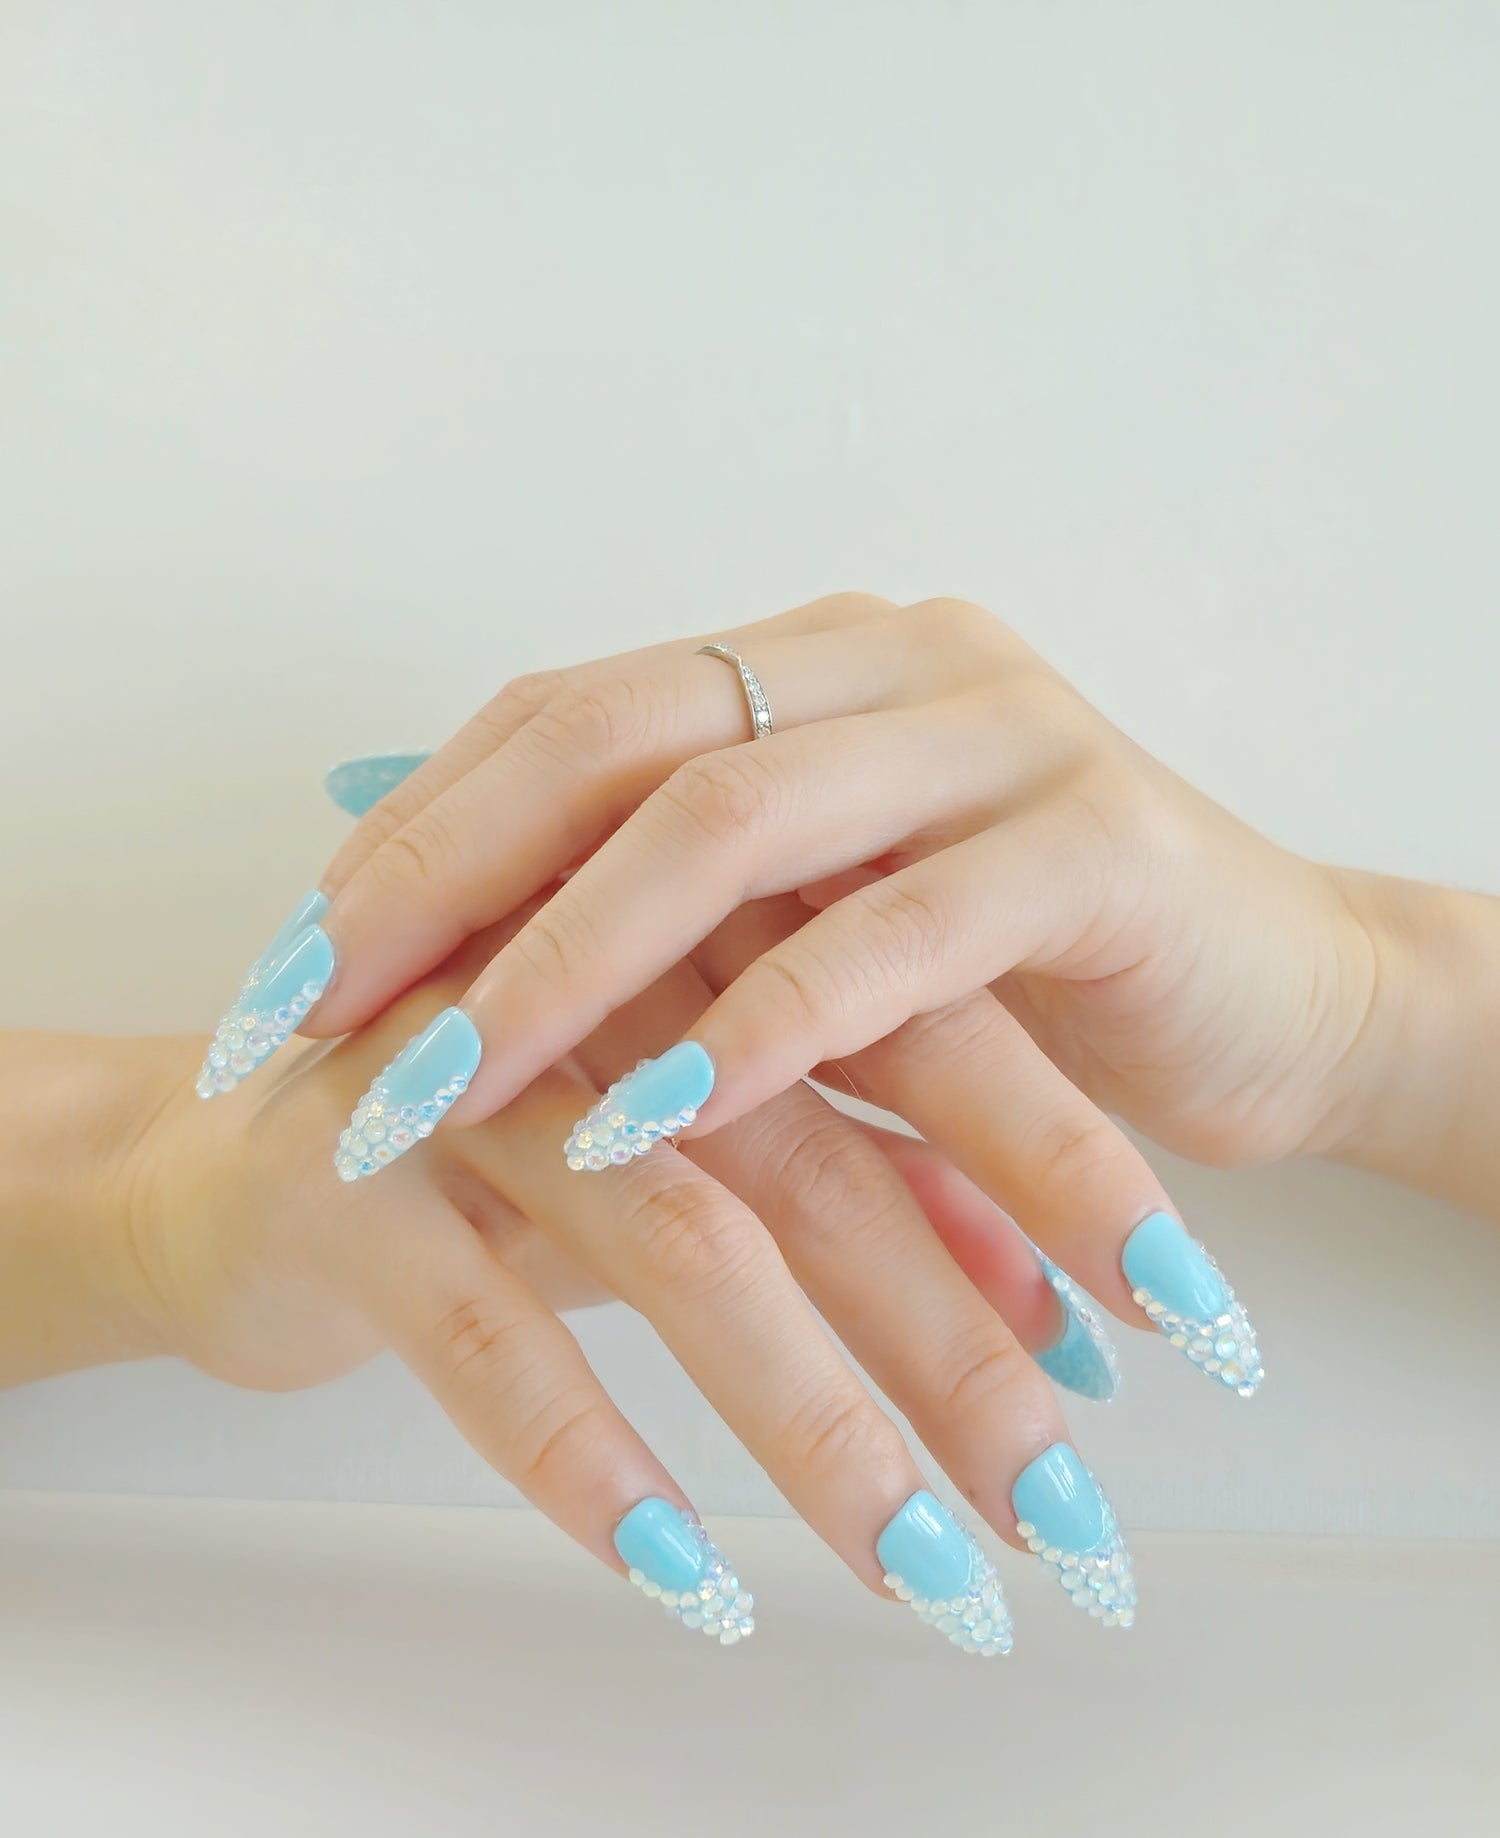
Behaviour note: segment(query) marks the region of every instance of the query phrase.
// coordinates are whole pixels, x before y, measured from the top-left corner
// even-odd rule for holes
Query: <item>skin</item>
[[[393,1346],[482,1455],[600,1560],[620,1570],[610,1535],[624,1511],[648,1494],[686,1505],[684,1494],[608,1398],[554,1311],[616,1294],[648,1315],[674,1354],[796,1508],[870,1587],[881,1590],[878,1532],[923,1480],[900,1433],[829,1339],[814,1303],[999,1534],[1017,1544],[1008,1484],[1038,1452],[1069,1435],[1050,1386],[1023,1350],[1056,1337],[1057,1308],[1016,1228],[920,1144],[863,1128],[802,1086],[688,1154],[655,1156],[614,1183],[575,1182],[555,1152],[595,1068],[619,1050],[618,1029],[668,1037],[710,997],[685,965],[487,1124],[447,1135],[387,1182],[344,1188],[327,1167],[325,1133],[409,1029],[412,1007],[441,1006],[463,983],[459,966],[418,989],[369,1029],[330,1050],[301,1045],[240,1104],[203,1106],[190,1093],[199,1041],[77,1041],[30,1035],[0,1041],[0,1084],[19,1121],[0,1184],[0,1382],[17,1383],[83,1365],[171,1353],[230,1383],[281,1390],[321,1383]]]

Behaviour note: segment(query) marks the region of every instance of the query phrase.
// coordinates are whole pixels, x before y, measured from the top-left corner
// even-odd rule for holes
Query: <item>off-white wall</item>
[[[317,790],[326,762],[368,748],[439,739],[510,674],[765,611],[834,587],[967,594],[1001,611],[1145,744],[1280,840],[1362,864],[1500,889],[1500,544],[1495,540],[1500,20],[1488,4],[755,5],[327,4],[317,7],[0,3],[0,861],[0,1023],[126,1030],[200,1027],[341,831]],[[1245,1410],[1189,1381],[1160,1344],[1129,1337],[1129,1388],[1111,1413],[1076,1407],[1075,1428],[1134,1524],[1483,1536],[1500,1531],[1493,1331],[1500,1253],[1494,1234],[1377,1184],[1322,1168],[1234,1177],[1170,1168],[1174,1193],[1231,1267],[1263,1330],[1271,1379]],[[453,1500],[505,1497],[397,1368],[383,1365],[294,1400],[236,1394],[169,1367],[89,1374],[0,1398],[0,1484]],[[775,1497],[636,1322],[607,1312],[579,1325],[605,1376],[708,1509],[776,1509]]]

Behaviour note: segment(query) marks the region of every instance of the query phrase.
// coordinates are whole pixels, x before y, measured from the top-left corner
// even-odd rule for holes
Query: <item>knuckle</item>
[[[786,788],[780,771],[767,763],[763,750],[747,746],[699,757],[676,768],[658,795],[669,814],[693,837],[718,842],[733,840],[746,830],[776,828],[785,811]]]
[[[563,762],[576,765],[581,758],[596,761],[615,760],[635,754],[647,744],[657,720],[655,697],[648,684],[628,676],[569,687],[559,692],[532,721],[532,739]]]
[[[882,596],[858,590],[843,590],[826,596],[815,603],[815,610],[820,624],[831,627],[865,623],[877,619],[884,619],[900,610],[896,603]]]
[[[435,1344],[440,1365],[450,1381],[469,1387],[479,1386],[508,1388],[509,1348],[521,1322],[498,1311],[493,1302],[480,1298],[466,1298],[439,1321],[435,1331]]]
[[[546,670],[520,676],[504,686],[496,697],[476,717],[497,741],[508,738],[546,708],[567,687],[568,675],[560,670]]]
[[[447,822],[430,805],[386,839],[370,862],[371,870],[383,887],[461,884],[462,847]]]
[[[597,1473],[616,1429],[611,1409],[595,1393],[564,1392],[549,1399],[528,1425],[518,1442],[515,1482],[527,1495],[546,1494],[552,1490],[554,1474],[576,1484],[577,1477]]]
[[[1031,1385],[1031,1363],[1017,1341],[996,1336],[992,1329],[986,1329],[983,1337],[960,1349],[950,1349],[946,1369],[939,1380],[934,1398],[935,1420],[950,1424],[980,1421],[1013,1411],[1018,1392]]]
[[[952,597],[937,597],[918,603],[910,608],[910,615],[919,633],[929,641],[939,635],[950,645],[968,655],[998,655],[1011,649],[1009,630],[995,615],[974,603]]]
[[[624,1196],[623,1223],[649,1282],[689,1301],[710,1297],[727,1289],[742,1290],[758,1256],[758,1237],[726,1196],[710,1191],[705,1184],[681,1178],[652,1179],[650,1170],[642,1169],[640,1182],[621,1181],[620,1186],[635,1189]]]
[[[781,1442],[787,1461],[803,1480],[816,1484],[850,1471],[879,1472],[884,1463],[887,1432],[894,1435],[894,1429],[879,1414],[867,1394],[852,1381],[834,1388],[820,1385],[803,1399],[787,1424]]]
[[[1028,1144],[1032,1189],[1049,1189],[1064,1195],[1085,1191],[1100,1183],[1113,1183],[1118,1177],[1122,1142],[1110,1124],[1101,1117],[1080,1116],[1073,1110],[1049,1113],[1033,1126]]]
[[[929,878],[919,881],[896,876],[875,884],[864,895],[873,925],[873,945],[891,975],[906,980],[931,970],[957,943],[958,926],[952,903]]]
[[[803,1121],[768,1146],[773,1164],[780,1169],[783,1191],[795,1210],[795,1234],[801,1244],[833,1248],[858,1239],[862,1257],[879,1256],[879,1246],[908,1221],[906,1190],[879,1152],[839,1114],[829,1111],[814,1123]]]
[[[832,980],[817,958],[790,942],[758,959],[741,977],[744,1014],[761,1014],[763,1025],[775,1032],[817,1034],[840,1006]]]
[[[566,886],[517,933],[507,948],[521,968],[545,988],[562,992],[573,986],[585,966],[603,962],[604,937],[577,891]]]

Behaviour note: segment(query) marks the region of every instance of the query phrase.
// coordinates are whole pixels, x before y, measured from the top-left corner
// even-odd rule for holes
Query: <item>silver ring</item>
[[[768,737],[775,731],[770,705],[758,675],[736,650],[729,646],[710,642],[698,648],[697,654],[714,656],[732,665],[737,671],[753,722],[753,739],[758,740]]]

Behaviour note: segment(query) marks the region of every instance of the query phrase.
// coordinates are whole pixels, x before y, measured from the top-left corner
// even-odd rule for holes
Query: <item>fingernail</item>
[[[919,1491],[908,1499],[877,1539],[876,1551],[885,1571],[885,1584],[922,1619],[962,1650],[988,1657],[1009,1653],[1013,1644],[1011,1619],[994,1567],[972,1536],[930,1492]]]
[[[1107,1627],[1131,1627],[1135,1620],[1136,1590],[1129,1551],[1108,1500],[1089,1469],[1070,1446],[1058,1442],[1024,1468],[1012,1488],[1012,1504],[1018,1519],[1017,1531],[1043,1563],[1057,1575],[1072,1602]]]
[[[403,1048],[367,1090],[352,1114],[349,1127],[341,1134],[333,1165],[343,1181],[350,1182],[372,1175],[430,1135],[446,1111],[468,1085],[481,1059],[482,1044],[473,1023],[461,1009],[449,1006]]]
[[[232,1090],[277,1051],[323,994],[334,969],[334,952],[327,935],[317,922],[327,910],[327,898],[316,891],[306,895],[247,973],[237,997],[217,1027],[194,1088],[203,1099]]]
[[[366,755],[338,763],[327,771],[324,783],[326,792],[335,804],[352,816],[360,817],[403,781],[431,756],[427,751],[409,753]]]
[[[642,1060],[633,1071],[615,1083],[574,1127],[564,1147],[569,1169],[596,1171],[623,1164],[648,1152],[655,1143],[692,1123],[714,1085],[714,1068],[708,1053],[694,1041],[681,1042],[656,1059]]]
[[[695,1515],[658,1498],[643,1499],[618,1523],[613,1536],[616,1551],[629,1568],[629,1580],[685,1627],[717,1639],[720,1646],[732,1646],[754,1633],[754,1601]]]
[[[1169,1213],[1156,1212],[1140,1223],[1127,1239],[1122,1255],[1122,1267],[1136,1302],[1166,1338],[1203,1372],[1244,1398],[1253,1395],[1265,1377],[1253,1326],[1211,1257]]]
[[[1094,1306],[1055,1263],[1038,1250],[1038,1262],[1058,1298],[1065,1322],[1057,1341],[1035,1356],[1038,1364],[1058,1384],[1079,1395],[1095,1401],[1110,1401],[1120,1385],[1118,1355]]]

